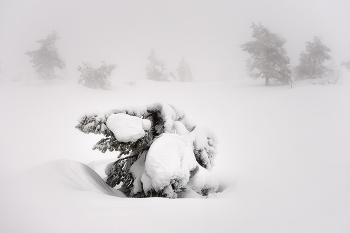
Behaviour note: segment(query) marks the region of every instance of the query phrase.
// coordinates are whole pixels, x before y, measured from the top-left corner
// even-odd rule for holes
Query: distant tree
[[[65,67],[65,63],[59,55],[58,51],[55,45],[56,42],[59,38],[58,33],[54,31],[49,35],[48,35],[46,39],[36,41],[41,45],[38,50],[25,52],[25,54],[31,57],[30,63],[33,63],[33,67],[36,73],[38,73],[39,77],[45,80],[50,80],[56,78],[55,71],[55,67],[62,69]]]
[[[171,81],[171,79],[175,79],[175,78],[174,74],[168,71],[165,66],[164,62],[162,61],[157,58],[154,50],[151,50],[151,54],[148,57],[149,63],[146,68],[146,74],[148,79],[156,81]]]
[[[288,66],[290,60],[283,45],[287,41],[278,35],[270,32],[268,28],[264,27],[260,22],[259,25],[252,23],[253,32],[252,37],[256,39],[254,41],[250,41],[240,46],[243,50],[251,54],[251,58],[247,60],[250,71],[250,75],[256,78],[260,78],[260,77],[265,79],[265,85],[269,85],[271,79],[282,83],[287,84],[291,82],[291,77],[290,79],[291,72]]]
[[[331,56],[328,53],[332,50],[324,45],[319,38],[315,36],[313,39],[313,42],[306,42],[306,50],[301,53],[299,59],[300,63],[295,69],[296,74],[299,79],[313,78],[317,78],[321,77],[328,72],[326,67],[322,64],[327,60],[332,60]]]
[[[184,56],[181,61],[179,63],[179,67],[177,68],[178,80],[182,82],[189,82],[193,81],[192,74],[189,64],[185,61]]]
[[[114,64],[107,65],[105,62],[102,62],[102,66],[96,69],[94,68],[90,65],[83,62],[83,66],[80,66],[76,69],[81,72],[80,78],[78,81],[78,83],[90,88],[96,89],[100,88],[101,89],[105,89],[110,86],[110,81],[108,80],[113,71],[116,67],[116,65]]]

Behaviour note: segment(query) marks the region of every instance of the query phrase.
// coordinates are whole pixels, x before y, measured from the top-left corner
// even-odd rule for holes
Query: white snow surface
[[[107,126],[113,133],[117,140],[121,142],[134,142],[141,138],[145,136],[145,129],[149,131],[151,123],[149,120],[140,118],[135,116],[131,116],[127,114],[123,113],[119,113],[117,114],[111,114],[107,119],[107,123],[106,121]]]
[[[77,84],[75,80],[58,80],[50,82],[14,83],[0,83],[0,232],[141,232],[205,232],[218,232],[269,233],[350,232],[350,184],[350,77],[345,72],[343,85],[313,85],[309,81],[295,82],[292,90],[288,85],[264,87],[264,80],[238,79],[231,82],[189,83],[172,83],[141,81],[135,86],[131,86],[115,83],[111,90],[107,91],[89,89]],[[116,152],[103,154],[90,148],[100,139],[102,135],[85,134],[74,128],[78,116],[85,112],[97,111],[104,112],[127,105],[146,105],[162,101],[182,108],[184,113],[197,124],[211,128],[219,138],[218,153],[213,173],[218,177],[220,193],[205,199],[123,198],[105,185],[95,172],[84,164],[92,164],[101,168],[116,157]],[[198,197],[196,193],[189,191],[183,196]],[[97,173],[103,173],[103,169],[98,169]]]

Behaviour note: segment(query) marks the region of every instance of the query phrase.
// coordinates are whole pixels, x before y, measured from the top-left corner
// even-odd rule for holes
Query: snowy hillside
[[[166,83],[141,81],[134,87],[118,82],[108,91],[94,90],[78,85],[75,80],[61,80],[45,83],[0,83],[0,217],[0,232],[229,232],[349,232],[350,205],[348,201],[350,194],[350,74],[345,72],[343,85],[314,85],[307,82],[297,82],[292,86],[275,86],[265,87],[262,80],[239,79],[228,82]],[[213,171],[220,183],[220,193],[209,198],[181,199],[149,198],[145,199],[127,198],[120,192],[107,186],[102,179],[105,165],[115,160],[117,154],[109,152],[103,153],[90,149],[102,137],[97,135],[85,135],[75,128],[77,121],[84,113],[96,111],[102,112],[131,105],[145,105],[160,101],[181,107],[197,124],[211,127],[218,137],[218,153]]]

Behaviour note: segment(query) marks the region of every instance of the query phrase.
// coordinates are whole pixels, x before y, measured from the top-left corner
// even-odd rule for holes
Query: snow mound
[[[86,222],[89,226],[87,230],[83,230],[83,232],[96,232],[96,229],[90,231],[91,225],[91,219],[95,219],[101,216],[101,210],[106,211],[107,203],[118,203],[126,196],[118,190],[108,187],[102,179],[91,169],[86,165],[78,162],[67,160],[53,160],[15,175],[0,178],[0,203],[1,209],[0,232],[7,232],[81,232],[81,228]],[[106,214],[107,217],[113,214],[111,210],[111,214]]]
[[[117,113],[119,114],[113,114],[108,117],[107,122],[107,127],[111,130],[118,141],[123,142],[134,142],[141,138],[145,136],[145,131],[143,130],[149,130],[151,125],[151,123],[149,120],[140,118],[135,116],[131,116],[127,114],[121,113]]]
[[[88,166],[82,163],[68,160],[54,160],[33,168],[27,172],[21,174],[20,176],[24,176],[24,178],[19,178],[23,181],[28,179],[31,184],[35,184],[39,187],[44,189],[53,191],[57,189],[61,191],[67,191],[72,190],[77,191],[92,192],[107,195],[121,197],[125,197],[125,195],[119,191],[115,189],[110,188],[100,176]]]
[[[165,187],[165,192],[171,192],[170,185],[172,185],[177,188],[182,188],[188,183],[190,176],[190,172],[196,168],[197,164],[192,148],[192,143],[179,135],[175,134],[164,133],[158,138],[154,142],[150,148],[145,163],[145,174],[142,180],[147,180],[145,175],[148,175],[151,179],[152,188],[157,191],[161,190]],[[149,190],[144,190],[145,194]]]

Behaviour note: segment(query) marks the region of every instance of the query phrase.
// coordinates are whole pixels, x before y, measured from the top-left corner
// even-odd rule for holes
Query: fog
[[[299,54],[305,49],[305,43],[317,35],[330,50],[335,66],[350,59],[350,0],[344,0],[252,0],[202,1],[83,0],[0,0],[0,111],[2,115],[0,123],[0,232],[140,232],[151,232],[155,229],[166,232],[218,232],[293,232],[350,232],[349,218],[350,214],[350,156],[350,70],[342,69],[341,79],[336,72],[328,79],[298,80],[289,85],[273,85],[265,88],[263,79],[255,80],[247,78],[244,61],[250,56],[238,46],[252,40],[252,21],[263,25],[288,40],[285,46],[292,66],[298,65]],[[190,128],[200,131],[202,126],[213,130],[218,139],[218,154],[213,172],[220,186],[218,192],[206,198],[169,200],[161,198],[125,199],[111,195],[111,190],[101,178],[106,178],[105,169],[118,155],[116,151],[103,153],[91,149],[103,135],[86,135],[75,127],[85,114],[97,113],[106,120],[113,109],[122,109],[126,106],[147,106],[161,101],[172,105],[165,112],[177,111],[180,116],[166,115],[172,126],[191,119],[196,126]],[[60,37],[56,45],[67,67],[59,74],[67,80],[27,82],[28,78],[37,77],[25,52],[39,49],[38,40],[44,39],[55,30]],[[190,66],[195,82],[165,82],[145,81],[147,57],[153,49],[171,71],[175,70],[183,56]],[[80,73],[77,68],[83,61],[98,66],[102,61],[119,66],[112,73],[112,87],[107,91],[87,88],[77,83]],[[215,142],[204,134],[199,137],[174,126],[174,133],[191,145],[187,138],[203,138],[210,146]],[[187,158],[179,151],[179,159],[170,159],[168,164],[193,157],[191,152]],[[135,166],[140,175],[144,173],[145,166]],[[165,156],[172,150],[164,146]],[[11,82],[20,78],[24,82]]]
[[[5,79],[10,79],[14,76],[26,77],[35,75],[24,52],[38,48],[37,40],[43,39],[55,29],[61,38],[56,45],[67,65],[63,75],[70,78],[78,77],[79,73],[76,69],[83,61],[98,65],[103,61],[118,65],[113,75],[113,79],[128,80],[144,79],[148,55],[153,48],[158,58],[162,59],[170,70],[175,70],[183,56],[190,65],[195,81],[205,81],[228,80],[245,77],[245,59],[249,56],[238,47],[251,39],[252,31],[250,27],[252,22],[260,22],[271,30],[287,39],[286,48],[292,65],[297,65],[299,53],[304,50],[306,41],[311,41],[314,36],[320,36],[323,42],[332,50],[331,55],[335,64],[350,59],[350,16],[348,12],[350,3],[344,0],[312,0],[284,1],[274,0],[260,1],[254,0],[218,1],[86,1],[56,0],[52,1],[36,0],[16,0],[10,1],[0,0],[0,50],[1,76]]]

